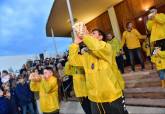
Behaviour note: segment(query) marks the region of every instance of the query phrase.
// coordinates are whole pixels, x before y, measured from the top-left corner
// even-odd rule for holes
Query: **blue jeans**
[[[134,49],[129,49],[129,53],[131,66],[132,70],[135,71],[134,57],[134,53],[137,53],[138,59],[139,59],[141,64],[141,68],[144,69],[144,63],[141,52],[141,48],[136,48]]]
[[[159,70],[159,74],[160,80],[165,80],[165,70]]]
[[[29,104],[22,106],[23,114],[27,114],[27,107],[30,114],[35,114],[34,111],[33,105],[34,104],[30,103]]]

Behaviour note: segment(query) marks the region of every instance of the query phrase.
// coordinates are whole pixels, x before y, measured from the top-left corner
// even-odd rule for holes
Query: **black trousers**
[[[91,109],[91,104],[89,99],[87,98],[89,97],[80,97],[82,98],[78,98],[80,99],[80,103],[85,113],[86,114],[92,114]]]
[[[59,111],[54,111],[56,112],[51,112],[47,113],[43,112],[43,114],[59,114]]]
[[[91,102],[91,106],[92,114],[128,114],[128,112],[125,107],[125,102],[123,98],[122,97],[118,99],[111,103],[101,103]]]
[[[122,55],[118,55],[120,56],[116,56],[116,61],[118,68],[122,74],[123,72],[124,74],[124,60]]]

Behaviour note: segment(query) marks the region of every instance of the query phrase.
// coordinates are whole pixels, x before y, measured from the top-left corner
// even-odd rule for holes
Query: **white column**
[[[111,24],[113,31],[115,37],[120,39],[121,41],[121,33],[119,27],[119,26],[116,15],[114,8],[115,7],[110,7],[108,10],[108,12],[110,19]]]
[[[74,18],[72,12],[70,1],[71,0],[66,0],[68,11],[69,15],[72,28],[73,37],[75,38],[76,37],[76,33],[74,27],[73,29],[74,23]]]

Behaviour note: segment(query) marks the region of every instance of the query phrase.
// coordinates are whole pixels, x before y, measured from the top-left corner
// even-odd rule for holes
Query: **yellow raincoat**
[[[73,76],[73,85],[76,97],[87,97],[86,80],[85,82],[85,73],[83,69],[83,67],[76,67],[69,65],[68,61],[65,65],[65,69],[64,72],[65,70],[65,75],[69,75]]]
[[[49,78],[50,79],[46,81],[45,79],[42,79],[41,82],[35,82],[31,81],[30,83],[30,87],[31,91],[39,92],[39,98],[41,110],[43,112],[47,112],[47,113],[55,111],[59,109],[58,91],[58,87],[57,80],[54,76],[52,76]]]
[[[118,79],[114,70],[115,68],[113,65],[113,64],[114,54],[110,45],[111,44],[106,43],[102,41],[96,40],[98,39],[91,37],[93,36],[85,36],[83,39],[84,44],[89,48],[89,49],[90,50],[82,55],[78,55],[79,45],[75,44],[73,44],[70,46],[69,53],[69,64],[73,65],[74,66],[83,66],[85,71],[86,82],[88,97],[91,101],[96,102],[112,102],[121,97],[122,95],[122,89],[120,81]]]
[[[111,39],[113,40],[106,42],[110,44],[113,50],[113,57],[112,55],[113,58],[112,63],[113,67],[112,68],[116,75],[122,89],[123,91],[125,87],[125,83],[123,78],[119,70],[118,71],[118,67],[116,61],[116,56],[118,56],[120,54],[121,44],[119,40],[120,39],[115,38]]]
[[[140,40],[141,39],[145,39],[141,37],[143,36],[135,29],[132,29],[131,32],[125,31],[123,34],[122,40],[121,43],[121,47],[122,49],[124,45],[126,42],[126,46],[129,48],[127,49],[133,49],[141,47],[139,39]]]
[[[153,42],[159,40],[165,39],[165,14],[161,13],[160,14],[156,14],[153,20],[149,20],[147,23],[147,27],[150,32],[151,30],[151,35],[150,42]]]
[[[121,47],[121,43],[120,43],[119,39],[118,39],[114,37],[112,40],[106,42],[110,44],[111,44],[113,50],[116,54],[116,56],[118,56],[120,52]]]
[[[151,57],[151,61],[156,64],[156,66],[157,70],[161,70],[165,69],[165,51],[159,51],[158,54],[154,55]]]

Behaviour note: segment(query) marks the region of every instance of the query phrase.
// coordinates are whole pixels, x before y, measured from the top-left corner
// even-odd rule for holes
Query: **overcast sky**
[[[61,52],[66,50],[71,42],[71,39],[61,38],[57,38],[54,42],[51,38],[47,38],[45,28],[49,13],[53,3],[53,0],[0,0],[0,56],[22,55],[25,55],[41,53],[45,51],[55,51],[55,47],[54,45],[56,41],[58,51]]]

